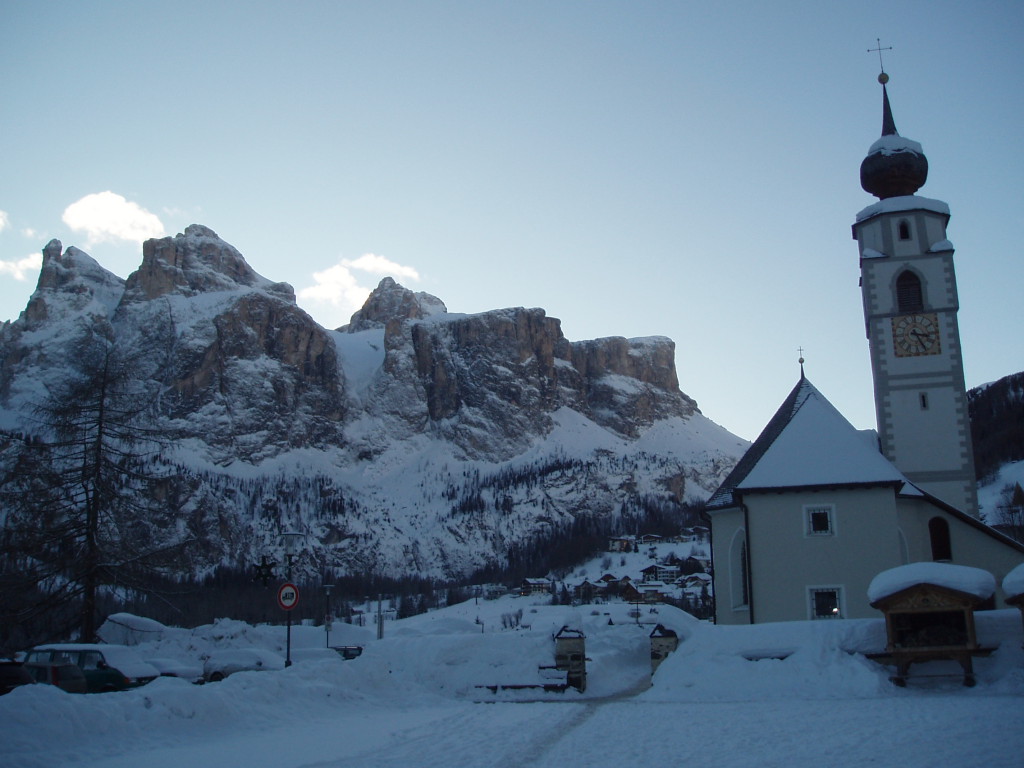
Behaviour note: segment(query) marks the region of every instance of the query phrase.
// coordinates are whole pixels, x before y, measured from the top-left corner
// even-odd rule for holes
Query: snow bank
[[[106,643],[130,646],[162,639],[168,628],[161,622],[127,613],[118,613],[110,615],[97,631],[101,640]]]
[[[322,627],[292,627],[293,666],[279,671],[239,672],[220,682],[197,686],[180,679],[161,678],[142,688],[112,694],[72,695],[45,685],[24,686],[0,698],[0,764],[7,768],[36,768],[72,764],[107,768],[193,766],[414,765],[422,768],[500,765],[619,767],[623,765],[701,759],[708,765],[776,766],[890,764],[921,766],[943,763],[1013,766],[1024,745],[1017,729],[981,727],[1024,694],[1024,656],[1017,610],[986,611],[976,614],[979,641],[998,650],[974,663],[979,685],[968,690],[960,685],[959,667],[951,662],[950,676],[897,689],[887,681],[891,670],[866,659],[865,653],[885,648],[883,619],[793,622],[742,627],[714,626],[668,606],[644,606],[638,616],[630,603],[570,607],[545,605],[546,600],[506,596],[496,600],[476,600],[386,624],[381,641],[366,628],[335,624],[330,643],[364,645],[364,654],[350,661],[319,652],[327,641]],[[221,648],[257,647],[280,653],[286,628],[223,620],[192,630],[167,627],[159,640],[137,644],[139,653],[194,661]],[[586,635],[588,685],[585,692],[547,693],[539,689],[490,691],[486,686],[550,681],[554,634],[565,625]],[[807,719],[840,723],[841,759],[824,759],[807,737]],[[649,635],[657,622],[679,633],[680,644],[651,677]],[[908,716],[924,718],[906,743],[897,742]],[[958,734],[954,752],[943,741],[950,728]],[[964,723],[965,711],[974,712],[981,722]],[[741,745],[765,742],[754,755]],[[145,626],[128,617],[123,624]],[[671,724],[689,722],[689,731]]]
[[[1003,581],[1002,586],[1004,593],[1006,597],[1016,597],[1024,595],[1024,562],[1009,572]]]

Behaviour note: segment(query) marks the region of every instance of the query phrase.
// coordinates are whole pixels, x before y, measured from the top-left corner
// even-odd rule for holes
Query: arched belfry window
[[[919,277],[908,269],[899,275],[896,282],[896,294],[898,311],[902,313],[918,312],[923,310],[923,294],[922,285]]]
[[[934,517],[929,520],[928,527],[933,561],[952,561],[951,543],[948,522],[944,519],[940,517]]]
[[[904,219],[898,223],[898,235],[899,239],[904,241],[911,239],[910,232],[910,227],[908,221]]]

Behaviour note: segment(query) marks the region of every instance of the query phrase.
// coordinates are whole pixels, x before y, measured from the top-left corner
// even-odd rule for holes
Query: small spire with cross
[[[803,354],[804,349],[801,345],[798,349],[799,358],[798,360],[800,367],[801,380],[804,378],[804,364],[805,360]]]
[[[867,52],[877,52],[879,57],[880,65],[880,73],[878,77],[879,82],[884,85],[888,82],[889,78],[884,69],[884,63],[882,57],[882,51],[887,50],[892,50],[892,46],[882,47],[880,43],[880,38],[876,38],[876,49],[868,49]]]

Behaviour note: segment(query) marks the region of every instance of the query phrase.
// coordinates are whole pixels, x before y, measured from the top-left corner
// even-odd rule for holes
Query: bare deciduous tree
[[[22,627],[18,636],[0,637],[0,645],[9,646],[16,640],[29,642],[49,636],[67,637],[74,628],[81,641],[93,641],[97,627],[99,601],[105,592],[148,589],[153,575],[172,571],[188,538],[175,524],[173,512],[159,505],[159,485],[169,482],[156,461],[161,442],[140,420],[153,400],[105,339],[94,335],[82,343],[78,369],[35,408],[37,436],[7,435],[1,448],[0,502],[2,531],[0,577],[0,620],[7,627]]]

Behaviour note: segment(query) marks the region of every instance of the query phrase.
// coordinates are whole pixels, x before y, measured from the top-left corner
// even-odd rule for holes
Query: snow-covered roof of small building
[[[1004,579],[1002,585],[1003,591],[1007,599],[1024,595],[1024,562],[1009,572]]]
[[[974,596],[983,601],[994,594],[996,585],[994,576],[987,571],[977,568],[938,562],[917,562],[884,571],[874,577],[868,587],[868,600],[872,604],[909,588],[923,584],[935,585]]]
[[[731,506],[736,503],[735,494],[755,490],[852,485],[888,485],[911,488],[910,483],[900,471],[880,453],[875,442],[853,427],[804,376],[800,380],[757,439],[709,501],[707,506],[712,509]]]

